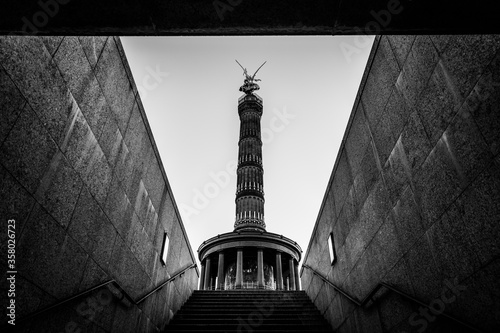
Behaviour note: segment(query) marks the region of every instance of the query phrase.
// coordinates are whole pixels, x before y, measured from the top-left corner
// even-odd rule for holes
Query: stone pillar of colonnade
[[[293,257],[290,256],[289,263],[289,267],[290,285],[290,290],[296,290],[295,274],[294,267],[294,261]]]
[[[279,290],[283,290],[283,282],[282,269],[281,256],[281,252],[277,251],[279,252],[276,252],[276,289]]]
[[[258,248],[257,251],[257,284],[258,288],[264,288],[264,280],[263,261],[263,250],[262,248]]]
[[[211,268],[211,261],[210,257],[207,257],[205,261],[205,276],[204,289],[206,290],[210,290],[211,288],[210,282]]]
[[[294,266],[294,272],[296,284],[296,290],[301,290],[300,283],[300,279],[298,267],[299,263],[297,261]]]
[[[218,262],[218,280],[216,288],[218,290],[223,290],[224,288],[224,251],[220,251],[219,253]]]
[[[204,282],[205,268],[205,264],[203,261],[201,264],[201,272],[199,286],[199,290],[204,290]]]
[[[237,263],[236,276],[235,287],[238,288],[242,288],[243,280],[243,251],[242,249],[238,249],[237,252]]]

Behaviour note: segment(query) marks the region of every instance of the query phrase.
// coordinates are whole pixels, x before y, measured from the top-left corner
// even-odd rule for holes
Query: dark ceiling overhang
[[[495,1],[404,0],[138,0],[16,0],[3,3],[0,12],[0,34],[28,34],[35,35],[50,34],[73,35],[292,35],[394,34],[500,33],[500,27]]]

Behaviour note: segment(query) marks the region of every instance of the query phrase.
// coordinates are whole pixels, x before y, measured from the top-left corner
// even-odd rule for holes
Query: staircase
[[[227,291],[195,291],[177,313],[166,328],[165,332],[236,332],[240,333],[253,332],[332,332],[330,327],[317,308],[313,304],[304,291],[277,291],[255,290],[229,290]]]

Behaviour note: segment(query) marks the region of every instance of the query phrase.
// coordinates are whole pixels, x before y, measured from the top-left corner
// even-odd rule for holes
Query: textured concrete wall
[[[318,217],[304,261],[349,294],[361,301],[380,282],[386,282],[434,307],[438,314],[441,310],[487,331],[498,331],[500,320],[500,292],[497,285],[500,272],[500,154],[500,38],[495,36],[385,36],[376,39]],[[303,287],[338,332],[406,332],[443,331],[448,322],[420,314],[418,307],[390,292],[383,295],[371,308],[358,308],[307,269],[303,268],[301,276]],[[329,260],[327,237],[333,231],[337,262],[332,266]],[[450,287],[454,282],[459,288]]]
[[[6,254],[7,219],[16,219],[17,315],[20,320],[24,316],[111,279],[115,279],[133,298],[138,299],[185,266],[196,262],[177,210],[158,152],[119,39],[110,37],[0,37],[0,161],[1,253]],[[161,329],[197,285],[198,269],[191,269],[138,307],[127,308],[115,301],[98,309],[96,316],[85,315],[75,310],[82,303],[81,299],[61,309],[57,309],[32,321],[32,331],[63,331],[69,321],[77,322],[82,331],[140,331],[155,331]],[[160,260],[164,231],[170,236],[169,255],[165,266]],[[0,260],[0,266],[6,270],[7,260]],[[2,305],[7,294],[2,291]],[[2,289],[6,286],[3,278]]]

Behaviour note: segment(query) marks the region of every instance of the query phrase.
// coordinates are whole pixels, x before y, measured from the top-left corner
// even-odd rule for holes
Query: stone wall
[[[301,275],[303,287],[337,332],[408,332],[441,331],[453,324],[442,317],[434,318],[443,311],[484,330],[493,332],[498,330],[500,321],[500,292],[497,285],[500,272],[500,154],[500,38],[495,36],[384,36],[375,41],[305,257],[304,262],[357,300],[363,300],[379,282],[385,282],[433,307],[433,311],[422,309],[393,292],[381,290],[372,306],[358,307],[307,268],[302,268]],[[337,260],[332,266],[326,240],[332,231]]]
[[[135,301],[179,271],[196,262],[178,211],[134,81],[119,38],[109,37],[0,37],[0,180],[0,215],[3,219],[1,231],[1,254],[7,253],[7,219],[16,219],[16,303],[17,327],[22,326],[25,330],[61,332],[75,324],[84,331],[150,332],[161,329],[197,286],[198,269],[191,269],[170,283],[138,306],[125,306],[116,299],[101,306],[91,306],[92,297],[80,299],[23,323],[23,317],[113,278]],[[160,261],[165,231],[171,240],[166,265]],[[1,304],[6,305],[7,292],[2,291]],[[0,260],[0,266],[7,271],[7,260]],[[2,290],[8,287],[2,279]]]

